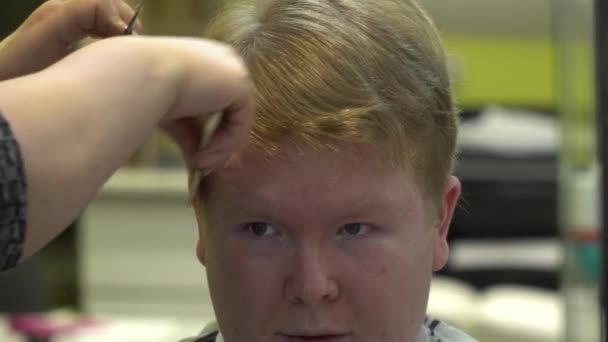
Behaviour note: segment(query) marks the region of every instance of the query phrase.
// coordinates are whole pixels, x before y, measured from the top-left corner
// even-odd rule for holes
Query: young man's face
[[[206,221],[206,227],[202,227],[197,256],[206,266],[211,294],[220,327],[227,342],[283,342],[310,341],[327,342],[414,341],[420,330],[426,307],[432,271],[441,268],[447,260],[448,251],[446,236],[450,219],[460,192],[458,180],[450,176],[443,197],[443,210],[432,210],[415,181],[402,170],[387,168],[380,160],[378,151],[372,147],[343,145],[340,153],[326,152],[286,145],[281,148],[280,156],[269,161],[262,155],[252,151],[242,152],[224,168],[215,172],[208,180],[205,217],[199,212],[199,222]]]

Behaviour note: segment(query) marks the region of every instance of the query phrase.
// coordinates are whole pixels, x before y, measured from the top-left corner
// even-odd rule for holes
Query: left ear
[[[439,211],[439,219],[437,224],[434,228],[433,247],[433,271],[437,271],[444,267],[447,262],[449,254],[449,248],[447,240],[450,225],[456,205],[460,196],[461,190],[461,185],[459,180],[453,176],[449,176],[445,185],[441,200],[441,207]]]

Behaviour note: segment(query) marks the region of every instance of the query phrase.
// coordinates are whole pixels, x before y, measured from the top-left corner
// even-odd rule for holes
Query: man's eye
[[[342,226],[339,231],[339,235],[355,236],[360,236],[365,234],[372,230],[372,228],[370,225],[362,223],[350,223]]]
[[[276,230],[270,225],[266,223],[260,222],[255,222],[253,223],[247,224],[245,228],[250,232],[256,236],[262,237],[265,236],[270,236],[276,234]]]

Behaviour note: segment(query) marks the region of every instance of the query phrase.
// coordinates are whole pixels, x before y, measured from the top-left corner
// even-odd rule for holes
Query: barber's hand
[[[134,14],[134,10],[123,0],[48,0],[35,10],[18,29],[0,43],[0,80],[16,77],[35,72],[43,69],[63,58],[70,52],[74,44],[86,37],[107,37],[121,34]],[[135,28],[136,33],[141,28],[138,22]]]
[[[174,50],[169,56],[179,57],[181,81],[180,91],[172,108],[160,125],[173,137],[181,148],[186,158],[197,169],[208,173],[220,166],[240,147],[245,143],[249,135],[249,131],[254,122],[255,100],[253,84],[249,78],[248,71],[241,58],[230,48],[222,44],[207,40],[185,38],[166,40],[166,50]],[[209,144],[204,149],[200,150],[202,123],[214,112],[222,112],[222,119]]]

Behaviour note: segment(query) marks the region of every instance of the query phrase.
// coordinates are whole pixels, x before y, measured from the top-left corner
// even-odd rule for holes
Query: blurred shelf
[[[166,197],[167,196],[187,199],[187,172],[183,169],[139,168],[122,168],[113,175],[103,187],[97,196],[101,198],[120,196],[137,197],[145,196],[152,200],[157,196]]]
[[[107,183],[94,201],[89,205],[80,222],[79,230],[80,270],[83,308],[89,313],[108,315],[161,315],[183,319],[209,316],[212,311],[206,283],[205,270],[196,257],[195,251],[198,238],[198,231],[193,210],[188,202],[186,170],[172,169],[120,169]]]

